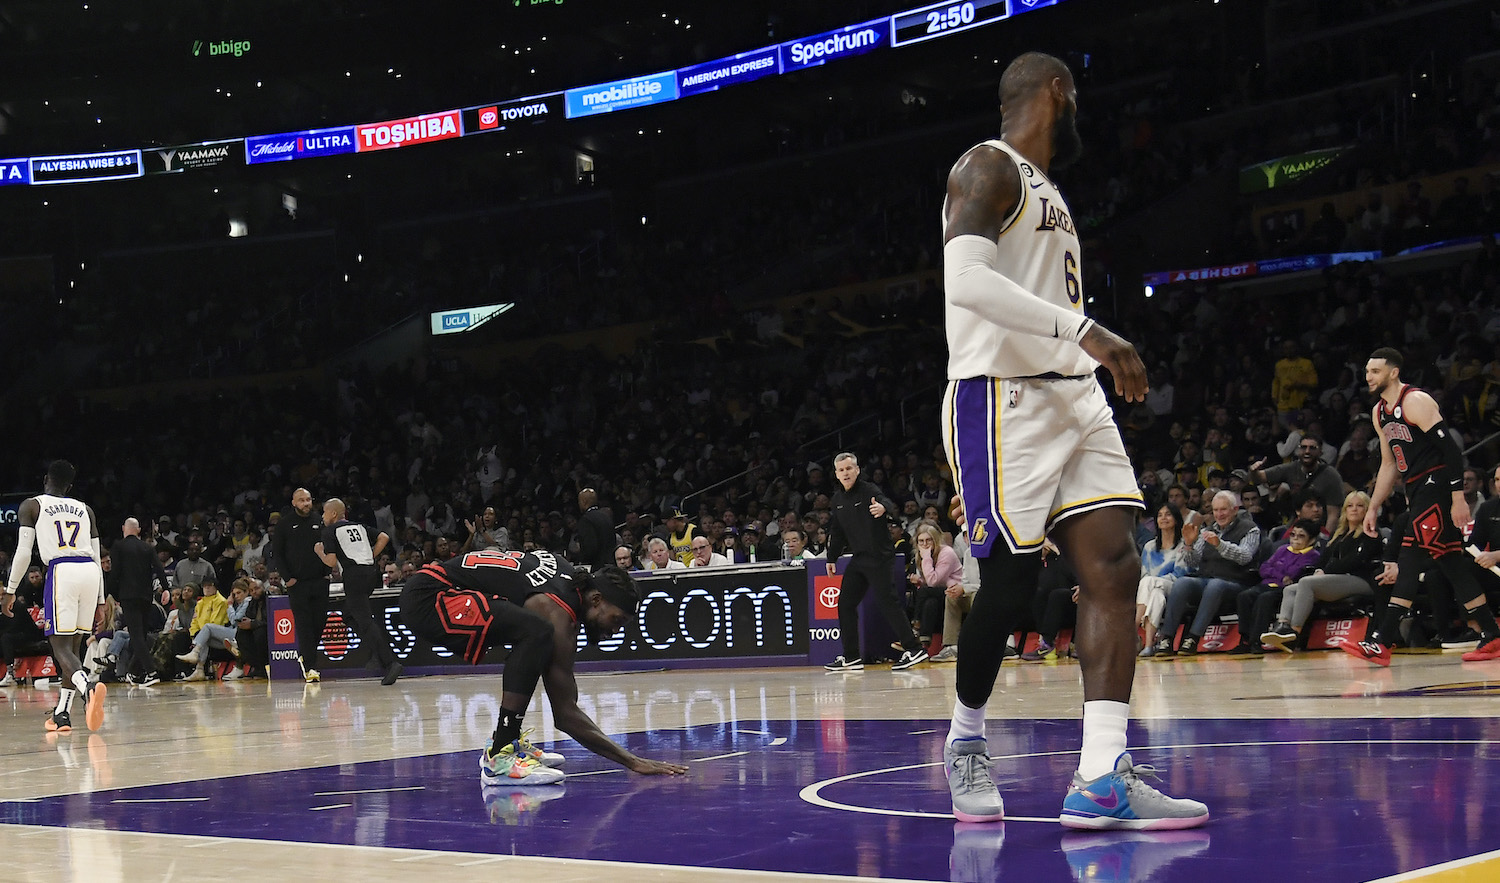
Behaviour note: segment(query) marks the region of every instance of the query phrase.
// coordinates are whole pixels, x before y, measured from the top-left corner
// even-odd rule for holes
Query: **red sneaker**
[[[1484,661],[1500,659],[1500,637],[1486,642],[1474,650],[1462,654],[1461,659],[1465,661]]]
[[[1391,655],[1390,648],[1382,644],[1367,641],[1353,642],[1345,641],[1339,645],[1342,650],[1355,657],[1380,666],[1389,667],[1391,663]],[[1500,646],[1498,646],[1495,656],[1485,658],[1500,658]],[[1495,644],[1500,645],[1499,640]]]

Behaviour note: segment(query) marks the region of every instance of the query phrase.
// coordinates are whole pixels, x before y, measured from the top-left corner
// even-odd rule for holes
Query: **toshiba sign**
[[[460,137],[462,133],[460,110],[445,112],[392,121],[355,126],[357,152],[366,152],[426,143]]]

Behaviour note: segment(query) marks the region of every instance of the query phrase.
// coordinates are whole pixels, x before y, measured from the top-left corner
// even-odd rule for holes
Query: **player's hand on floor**
[[[629,766],[630,771],[644,775],[681,775],[687,772],[688,768],[683,765],[641,758],[635,758]]]

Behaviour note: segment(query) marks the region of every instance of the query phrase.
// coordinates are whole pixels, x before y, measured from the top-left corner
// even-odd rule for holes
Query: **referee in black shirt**
[[[316,546],[322,541],[323,520],[314,514],[311,494],[306,488],[299,488],[293,493],[291,509],[284,512],[277,525],[272,547],[286,588],[293,617],[301,666],[307,683],[319,682],[320,675],[316,668],[316,652],[327,620],[330,603],[330,568],[317,553]]]
[[[372,610],[370,598],[381,585],[381,573],[375,561],[390,540],[387,534],[380,531],[372,544],[366,526],[348,518],[346,504],[338,498],[331,498],[323,506],[323,535],[316,548],[319,557],[331,568],[337,565],[342,573],[345,617],[363,643],[371,648],[374,660],[385,673],[382,684],[390,687],[399,677],[403,668],[393,651],[385,631]]]
[[[110,548],[111,568],[106,580],[106,589],[120,604],[124,625],[130,637],[126,648],[130,659],[125,673],[130,683],[145,686],[156,685],[160,679],[151,658],[148,634],[148,616],[152,606],[153,592],[152,586],[153,576],[164,588],[170,585],[156,553],[155,546],[140,538],[141,527],[137,518],[126,518],[122,528],[122,538],[114,543]]]
[[[884,516],[896,506],[873,482],[859,480],[860,468],[853,453],[843,452],[834,457],[835,474],[842,487],[833,496],[829,539],[826,552],[828,575],[834,575],[837,561],[846,549],[852,552],[852,559],[844,573],[838,601],[840,632],[844,653],[824,668],[832,672],[861,670],[858,606],[868,590],[873,589],[877,606],[895,636],[901,640],[905,652],[892,666],[892,670],[904,670],[928,660],[893,590],[892,579],[894,548]]]

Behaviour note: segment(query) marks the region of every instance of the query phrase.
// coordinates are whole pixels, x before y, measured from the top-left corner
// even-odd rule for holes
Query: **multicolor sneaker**
[[[44,721],[44,727],[47,732],[68,732],[72,729],[69,711],[63,711],[59,712],[54,710],[53,712],[49,712]]]
[[[954,816],[961,822],[999,822],[1004,820],[1003,800],[990,774],[992,762],[987,753],[987,742],[983,736],[958,739],[944,745],[944,772],[949,784]]]
[[[506,745],[492,755],[489,747],[483,750],[479,761],[481,783],[487,785],[501,785],[525,787],[557,784],[565,779],[564,774],[528,757],[520,747],[520,739]]]
[[[1391,663],[1391,652],[1389,647],[1381,643],[1366,640],[1357,642],[1345,641],[1339,645],[1340,649],[1355,657],[1380,666],[1389,667]]]
[[[554,785],[543,787],[519,788],[490,787],[482,789],[484,802],[489,815],[490,823],[494,825],[521,826],[530,825],[543,805],[547,802],[565,796],[566,782],[560,782]]]
[[[1061,847],[1076,880],[1082,883],[1132,883],[1136,881],[1162,879],[1165,867],[1178,859],[1191,857],[1207,850],[1211,842],[1211,833],[1201,830],[1116,832],[1115,833],[1081,832],[1065,834],[1061,840]]]
[[[531,730],[522,730],[521,737],[513,743],[518,745],[521,754],[547,767],[561,767],[566,761],[565,756],[558,753],[544,751],[533,744],[529,738]],[[486,746],[486,752],[493,748],[493,736],[492,735]]]
[[[1484,661],[1500,659],[1500,638],[1495,638],[1481,644],[1475,649],[1462,654],[1461,661]]]
[[[1196,801],[1168,797],[1145,782],[1145,778],[1159,780],[1154,768],[1148,765],[1134,765],[1127,751],[1118,756],[1114,771],[1091,781],[1084,780],[1075,772],[1072,784],[1063,802],[1060,822],[1065,827],[1090,830],[1170,830],[1197,827],[1209,819],[1209,811],[1205,805]]]
[[[848,672],[863,671],[864,667],[862,659],[857,657],[852,659],[846,659],[842,654],[824,666],[825,671],[833,673],[836,672]]]
[[[1287,621],[1278,621],[1274,626],[1260,636],[1262,644],[1289,653],[1293,652],[1293,645],[1298,636]]]
[[[96,731],[100,729],[104,721],[105,712],[104,703],[106,696],[106,688],[103,683],[91,682],[86,694],[85,719],[89,730]]]

